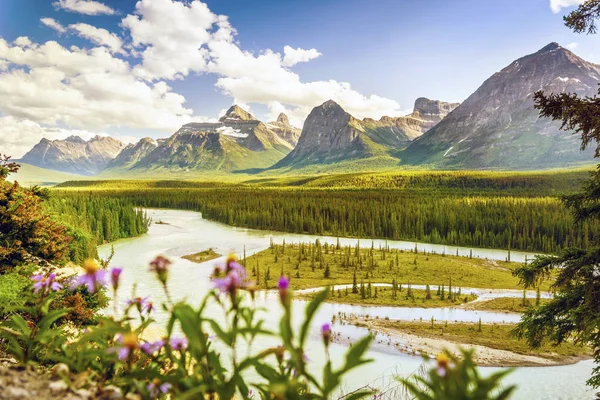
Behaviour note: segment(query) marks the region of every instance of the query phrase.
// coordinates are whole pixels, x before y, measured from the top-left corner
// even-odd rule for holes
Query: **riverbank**
[[[591,350],[567,342],[558,346],[545,345],[538,349],[530,349],[525,342],[510,335],[515,324],[485,324],[473,323],[419,322],[392,321],[384,319],[374,319],[362,317],[349,317],[342,320],[346,323],[356,326],[366,328],[373,333],[383,335],[386,339],[380,339],[380,343],[384,343],[408,354],[416,354],[435,357],[440,351],[447,350],[458,356],[460,347],[467,347],[475,349],[475,361],[479,366],[504,367],[553,366],[574,364],[579,361],[591,358]]]

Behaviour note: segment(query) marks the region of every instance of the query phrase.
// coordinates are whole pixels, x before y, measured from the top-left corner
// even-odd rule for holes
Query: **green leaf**
[[[48,329],[59,319],[65,316],[69,313],[70,309],[61,309],[52,311],[45,315],[42,319],[38,324],[39,332],[42,333]]]
[[[326,300],[329,294],[329,290],[325,289],[315,295],[314,299],[307,305],[305,315],[305,319],[300,332],[300,344],[303,348],[308,335],[311,324],[313,318],[320,305]]]

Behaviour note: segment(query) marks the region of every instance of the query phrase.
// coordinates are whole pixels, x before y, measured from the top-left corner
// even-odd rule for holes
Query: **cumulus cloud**
[[[0,38],[0,59],[9,63],[14,67],[0,75],[0,111],[6,114],[44,124],[64,124],[71,127],[96,130],[112,126],[125,126],[133,128],[148,128],[172,131],[194,118],[192,110],[184,106],[185,98],[171,89],[165,81],[150,83],[139,80],[133,75],[130,65],[125,61],[115,57],[105,47],[97,47],[90,50],[73,47],[66,49],[56,42],[50,41],[44,44],[12,45]]]
[[[283,54],[267,49],[257,54],[243,50],[234,39],[237,33],[226,16],[213,14],[205,4],[197,0],[186,3],[169,0],[140,0],[136,6],[135,15],[129,15],[123,19],[122,26],[129,30],[133,44],[138,50],[143,61],[133,69],[137,76],[148,80],[159,79],[181,79],[191,73],[212,73],[218,75],[217,86],[224,93],[232,97],[236,103],[280,104],[287,107],[293,119],[304,119],[313,107],[329,99],[337,101],[350,112],[359,117],[369,116],[400,115],[399,106],[395,101],[374,95],[366,96],[354,90],[349,83],[332,80],[302,82],[299,75],[288,69],[295,64],[309,61],[321,55],[316,49],[304,49],[285,46]]]
[[[115,10],[101,2],[90,0],[59,0],[53,3],[55,8],[77,13],[88,15],[112,15],[117,14]]]
[[[550,6],[553,13],[558,13],[564,8],[572,7],[573,6],[577,6],[585,2],[587,0],[550,0]]]
[[[205,70],[209,51],[204,47],[211,38],[213,25],[221,22],[218,16],[212,13],[206,4],[199,1],[185,3],[169,0],[141,0],[136,5],[135,14],[126,16],[122,21],[122,26],[130,31],[133,46],[139,50],[142,61],[134,70],[137,76],[150,80],[155,79],[176,79],[185,77],[191,72],[200,72]]]
[[[286,67],[290,67],[302,62],[307,62],[313,59],[317,58],[322,55],[320,52],[313,48],[308,50],[300,48],[295,49],[289,46],[284,46],[284,57],[282,63],[282,65]]]
[[[61,24],[59,22],[52,18],[46,17],[40,19],[41,22],[45,25],[55,30],[60,33],[64,33],[66,32],[66,28]]]
[[[78,23],[69,25],[69,29],[75,32],[79,36],[85,38],[98,45],[102,46],[106,46],[114,53],[122,53],[122,41],[116,34],[112,33],[105,29],[96,27],[85,23]]]

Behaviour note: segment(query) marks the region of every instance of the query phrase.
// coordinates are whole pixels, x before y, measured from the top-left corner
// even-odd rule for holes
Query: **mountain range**
[[[88,141],[86,141],[77,136],[71,136],[63,140],[49,140],[44,138],[27,153],[22,157],[21,161],[31,165],[47,169],[82,175],[96,175],[106,168],[109,163],[118,156],[125,146],[125,144],[111,137],[96,136]]]
[[[534,107],[533,94],[539,90],[549,93],[576,93],[582,96],[592,96],[597,94],[600,81],[600,66],[587,62],[556,43],[551,43],[537,52],[518,59],[488,79],[458,107],[443,120],[398,155],[404,163],[415,165],[433,165],[439,168],[471,168],[475,169],[494,168],[514,169],[560,167],[593,160],[593,149],[580,152],[580,140],[576,135],[560,130],[560,123],[547,118],[539,118],[539,113]]]
[[[559,129],[561,124],[539,116],[534,107],[533,96],[536,91],[557,93],[568,92],[586,96],[595,94],[600,80],[600,66],[587,62],[554,42],[540,50],[515,61],[489,78],[461,104],[420,98],[415,101],[413,112],[407,116],[357,119],[332,100],[315,107],[307,117],[301,130],[292,126],[285,114],[280,114],[276,121],[264,123],[239,106],[232,106],[216,123],[188,123],[168,138],[156,140],[145,138],[134,144],[126,145],[112,138],[98,136],[88,141],[75,137],[51,141],[44,139],[20,160],[44,168],[85,175],[154,175],[162,171],[176,174],[217,171],[228,172],[289,171],[323,165],[327,171],[334,165],[354,163],[364,169],[373,169],[381,165],[396,167],[400,165],[455,169],[525,169],[561,167],[592,161],[593,151],[581,152],[578,137]]]

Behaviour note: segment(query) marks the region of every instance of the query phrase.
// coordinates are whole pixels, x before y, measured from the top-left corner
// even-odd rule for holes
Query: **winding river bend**
[[[152,224],[148,234],[138,238],[123,240],[100,248],[100,256],[107,257],[113,245],[116,253],[111,264],[124,267],[118,298],[123,300],[129,297],[133,286],[137,284],[137,295],[150,296],[157,305],[166,300],[155,276],[148,271],[148,262],[159,254],[167,255],[174,263],[171,269],[169,287],[175,299],[186,299],[192,304],[198,304],[211,287],[210,277],[215,260],[202,264],[196,264],[180,257],[210,248],[221,254],[235,253],[240,254],[245,248],[248,255],[268,248],[271,238],[277,243],[285,242],[315,241],[318,237],[323,242],[335,243],[336,238],[253,230],[233,227],[205,220],[198,212],[150,209],[147,214],[155,221],[162,221],[166,224]],[[547,367],[519,367],[505,379],[505,383],[519,385],[514,399],[593,399],[593,391],[585,386],[585,382],[590,376],[593,366],[591,359],[571,365]],[[316,318],[317,323],[331,321],[333,315],[340,313],[386,317],[401,320],[427,320],[433,317],[437,320],[459,321],[514,322],[518,320],[518,315],[451,308],[433,308],[429,309],[393,307],[355,306],[328,303],[321,308]],[[345,385],[344,390],[352,390],[367,384],[384,389],[396,386],[393,376],[406,376],[418,370],[423,360],[419,357],[405,354],[385,344],[374,344],[368,355],[374,362],[353,372]],[[280,307],[275,293],[262,293],[259,297],[258,304],[270,310],[261,315],[267,320],[267,326],[276,326],[280,316]],[[325,356],[317,328],[315,324],[309,347],[308,357],[317,369],[323,365]],[[450,254],[468,255],[472,248],[417,243],[417,249]],[[334,332],[352,341],[368,333],[365,329],[341,324],[334,324]],[[473,257],[506,260],[507,251],[473,248]],[[386,243],[389,247],[409,250],[415,248],[415,242],[375,240],[375,246]],[[340,359],[346,347],[338,344],[331,347],[332,360]],[[527,255],[530,259],[534,254],[511,251],[512,261],[524,261]],[[296,300],[294,304],[295,316],[300,319],[305,302]],[[265,341],[254,344],[257,348],[273,346],[277,344]],[[356,239],[343,239],[339,241],[343,245],[356,245]],[[482,368],[483,373],[491,373],[499,368]],[[507,295],[517,296],[523,292],[507,291]],[[492,297],[498,294],[491,291],[480,291]],[[165,315],[158,314],[157,320],[164,320]],[[370,245],[368,238],[364,243]]]

